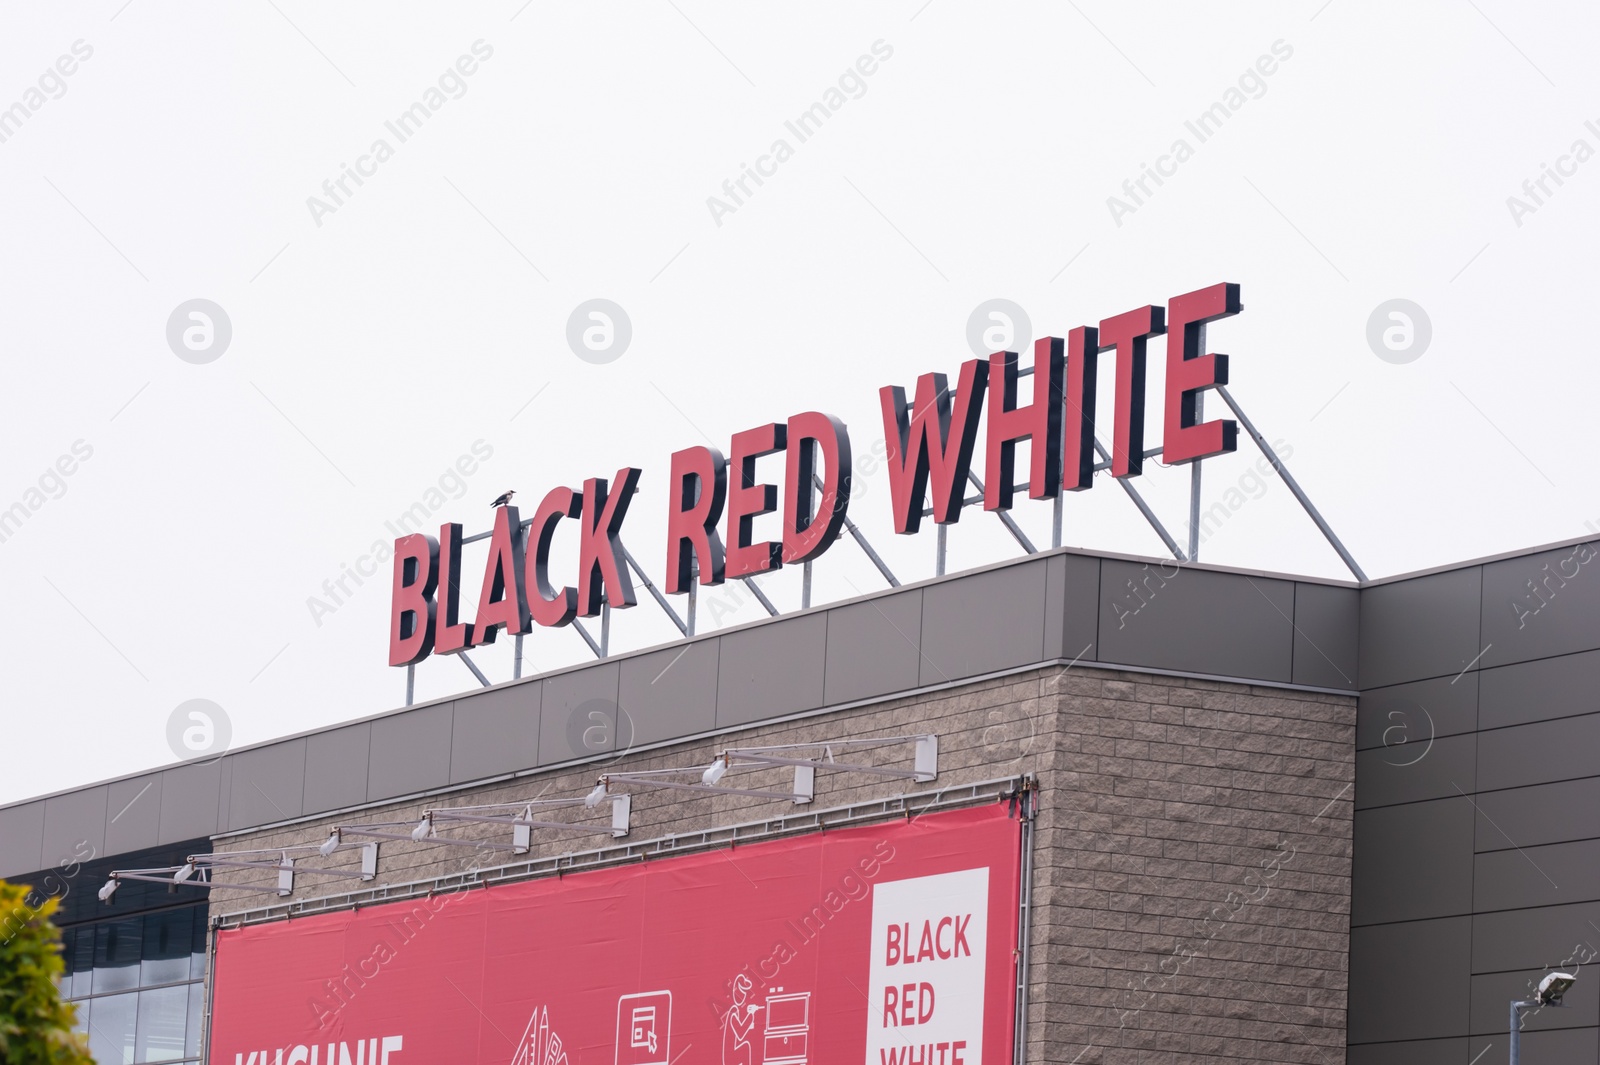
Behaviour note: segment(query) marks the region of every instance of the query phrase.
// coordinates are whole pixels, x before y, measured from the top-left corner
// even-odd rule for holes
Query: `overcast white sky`
[[[1569,538],[1600,519],[1592,445],[1598,369],[1579,317],[1595,290],[1600,167],[1573,143],[1600,148],[1593,6],[1489,1],[982,5],[949,0],[773,6],[687,0],[581,5],[515,0],[475,5],[101,2],[11,7],[0,35],[0,108],[16,102],[0,152],[6,387],[0,397],[0,510],[21,502],[28,515],[0,545],[6,732],[0,803],[174,761],[166,726],[178,704],[201,697],[224,707],[238,745],[370,714],[403,701],[403,671],[386,667],[387,573],[315,620],[308,604],[475,445],[492,452],[436,517],[484,529],[495,494],[516,487],[529,509],[548,488],[638,464],[645,472],[625,540],[657,578],[670,452],[813,408],[847,421],[859,457],[882,440],[876,389],[969,359],[967,319],[984,300],[1011,299],[1051,335],[1221,280],[1241,284],[1245,313],[1211,329],[1210,348],[1232,355],[1232,390],[1373,577]],[[1348,574],[1276,480],[1204,543],[1203,561],[1338,577]],[[1160,543],[1106,476],[1068,501],[1067,544],[1159,555]],[[905,582],[933,575],[934,536],[893,537],[883,472],[862,469],[852,515]],[[620,359],[597,366],[568,349],[568,315],[594,297],[625,308],[633,337]],[[190,299],[213,300],[231,321],[231,343],[213,362],[184,362],[167,343],[168,317]],[[1368,342],[1368,317],[1390,299],[1412,300],[1432,324],[1428,348],[1409,362],[1381,360]],[[1018,552],[994,518],[974,511],[950,534],[952,571]],[[843,541],[816,566],[818,602],[883,587],[855,547]],[[730,214],[706,202],[783,139],[793,152]],[[1186,473],[1153,467],[1137,484],[1174,530],[1185,521]],[[674,630],[648,601],[613,624],[619,650],[669,640]],[[527,642],[531,668],[554,668],[589,656],[575,632],[542,630]],[[473,687],[462,664],[438,658],[418,669],[419,699]],[[1207,502],[1252,477],[1253,448],[1206,465]],[[336,205],[321,189],[382,139],[391,153]],[[1122,189],[1183,139],[1190,153],[1140,204]],[[387,126],[432,89],[437,110],[403,143]],[[702,626],[754,620],[760,608],[706,597]],[[1151,346],[1151,447],[1159,442],[1164,343]],[[839,106],[803,144],[785,125],[819,101]],[[1038,543],[1049,543],[1049,505],[1023,501],[1016,516]],[[1204,143],[1186,125],[1220,101],[1230,116]],[[509,640],[476,656],[493,680],[510,677]],[[798,605],[798,571],[766,582],[781,607]],[[1548,166],[1569,172],[1534,202],[1522,188]],[[870,76],[840,78],[878,48]],[[70,477],[44,476],[77,446]]]

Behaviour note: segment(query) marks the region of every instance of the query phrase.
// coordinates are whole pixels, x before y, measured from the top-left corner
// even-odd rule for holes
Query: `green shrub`
[[[94,1065],[83,1037],[73,1031],[75,1008],[60,999],[58,983],[64,968],[60,946],[60,932],[50,919],[59,901],[49,897],[38,907],[29,904],[32,888],[0,881],[0,1065]]]

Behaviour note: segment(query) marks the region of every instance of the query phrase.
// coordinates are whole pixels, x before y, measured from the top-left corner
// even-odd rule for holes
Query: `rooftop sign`
[[[1160,453],[1165,465],[1189,463],[1236,449],[1237,422],[1225,419],[1201,421],[1199,396],[1228,382],[1228,356],[1203,352],[1205,325],[1241,311],[1239,285],[1221,283],[1128,311],[1035,342],[1032,367],[1022,367],[1016,352],[1000,352],[962,364],[953,391],[944,373],[921,374],[910,401],[900,385],[879,389],[894,528],[901,535],[918,533],[931,491],[931,515],[938,526],[959,522],[980,437],[983,445],[982,509],[1003,514],[1011,508],[1016,489],[1039,501],[1092,487],[1097,449],[1096,389],[1101,355],[1109,356],[1114,376],[1110,473],[1121,480],[1141,475],[1145,458]],[[526,521],[509,501],[497,508],[475,617],[461,616],[463,531],[460,523],[441,524],[438,537],[413,532],[394,541],[389,664],[408,667],[434,653],[459,653],[494,641],[502,630],[514,636],[637,604],[637,596],[621,534],[642,470],[624,466],[612,478],[591,477],[579,487],[551,487]],[[813,561],[829,549],[846,525],[851,495],[851,438],[842,420],[813,410],[734,433],[726,456],[717,448],[696,446],[672,454],[669,478],[665,593],[675,594]],[[1146,360],[1149,341],[1167,336],[1167,367],[1160,449],[1146,450]],[[550,570],[550,544],[563,520],[577,523],[579,562],[574,584],[556,584]],[[782,485],[758,481],[757,460],[781,452],[785,457]],[[781,509],[781,540],[755,541],[754,519]],[[1014,484],[1018,445],[1028,444],[1026,484]],[[1021,401],[1020,380],[1032,375],[1031,399]]]

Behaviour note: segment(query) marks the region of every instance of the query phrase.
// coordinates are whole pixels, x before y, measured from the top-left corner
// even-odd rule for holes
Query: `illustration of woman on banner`
[[[753,1038],[756,1021],[756,1013],[762,1008],[752,1003],[747,1003],[747,997],[753,986],[748,977],[742,973],[734,979],[732,992],[733,1004],[723,1018],[722,1055],[722,1065],[755,1065],[756,1060],[753,1049]]]

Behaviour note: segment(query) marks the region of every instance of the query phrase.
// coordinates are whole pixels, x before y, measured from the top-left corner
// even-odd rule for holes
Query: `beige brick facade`
[[[1034,837],[1028,1063],[1344,1062],[1356,701],[1353,697],[1092,668],[1051,666],[744,730],[734,735],[605,757],[598,765],[620,771],[707,763],[719,748],[931,732],[941,737],[939,781],[923,786],[859,774],[818,773],[815,807],[822,808],[1024,774],[1039,780],[1039,810]],[[584,794],[602,769],[591,763],[217,840],[218,851],[320,841],[333,824],[417,820],[422,809]],[[785,815],[793,804],[669,791],[635,790],[631,842]],[[468,848],[384,842],[378,884],[453,876],[478,859]],[[532,858],[609,845],[608,837],[535,832]],[[215,890],[214,916],[261,906],[263,896]],[[301,875],[295,899],[343,891],[350,882]],[[452,835],[509,839],[488,826],[458,826]],[[909,766],[909,747],[872,756]],[[783,770],[758,779],[783,787]]]

